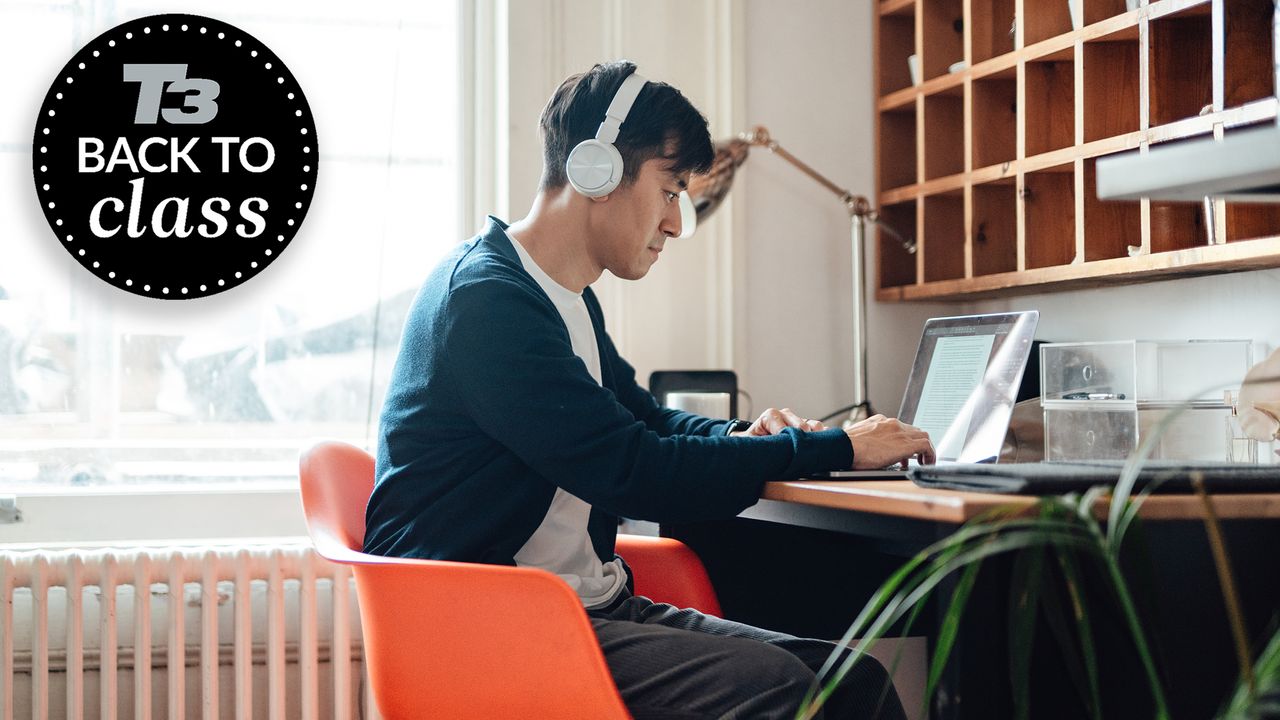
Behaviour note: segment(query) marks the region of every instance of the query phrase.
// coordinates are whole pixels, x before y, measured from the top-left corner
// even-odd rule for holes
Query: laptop
[[[939,464],[992,463],[998,459],[1030,351],[1039,317],[1038,310],[1010,313],[935,318],[926,321],[897,418],[928,432]],[[811,478],[856,480],[905,479],[905,470],[886,469],[882,470],[848,470],[814,474]]]

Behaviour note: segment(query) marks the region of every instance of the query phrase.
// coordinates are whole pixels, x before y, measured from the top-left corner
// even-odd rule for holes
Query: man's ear
[[[588,198],[595,202],[602,203],[607,201],[611,197],[612,193],[601,196]]]

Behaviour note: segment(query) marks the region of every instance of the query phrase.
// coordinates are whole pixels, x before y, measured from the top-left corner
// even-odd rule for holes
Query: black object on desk
[[[1042,495],[1082,491],[1098,485],[1113,485],[1119,480],[1123,465],[1122,461],[1077,461],[987,465],[976,464],[919,466],[911,468],[908,478],[921,487],[979,492]],[[1280,466],[1184,461],[1156,460],[1145,463],[1139,472],[1134,489],[1141,490],[1152,484],[1154,492],[1188,493],[1193,491],[1191,480],[1193,473],[1198,473],[1208,491],[1216,493],[1233,492],[1274,492],[1280,489]]]
[[[660,405],[665,406],[667,395],[674,392],[721,392],[728,393],[730,397],[730,418],[737,418],[737,380],[736,373],[730,370],[666,370],[651,372],[649,379],[649,390]]]

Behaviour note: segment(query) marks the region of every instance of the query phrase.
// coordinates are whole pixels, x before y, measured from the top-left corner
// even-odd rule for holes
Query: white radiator
[[[354,590],[349,569],[323,560],[306,545],[144,548],[0,553],[0,720],[63,718],[168,718],[304,720],[375,716],[371,702],[363,696],[363,668]]]

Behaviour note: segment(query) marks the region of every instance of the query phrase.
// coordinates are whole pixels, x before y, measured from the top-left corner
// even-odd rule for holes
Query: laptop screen
[[[940,462],[991,462],[999,455],[1038,322],[1038,311],[930,319],[926,323],[905,392],[899,418],[928,432]]]

